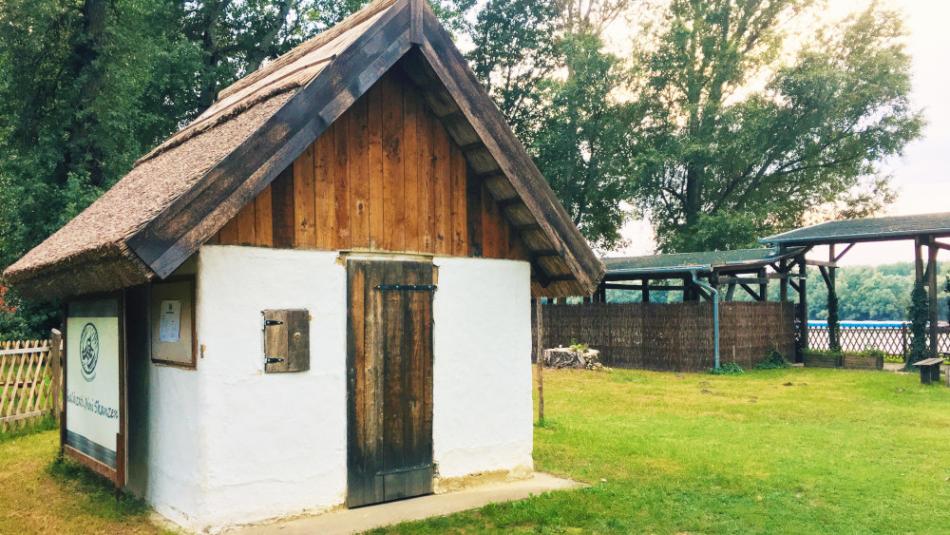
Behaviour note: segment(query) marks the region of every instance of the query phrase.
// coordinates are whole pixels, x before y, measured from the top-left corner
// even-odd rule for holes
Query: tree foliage
[[[631,5],[629,0],[592,1],[580,0],[490,0],[479,13],[473,30],[475,46],[469,55],[475,73],[487,87],[518,136],[524,143],[579,228],[594,245],[606,249],[618,245],[621,240],[619,230],[626,216],[621,204],[632,195],[630,126],[635,108],[614,98],[614,93],[625,84],[626,70],[620,58],[606,51],[602,33],[605,27]]]
[[[660,248],[665,251],[701,250],[748,246],[765,233],[797,226],[810,211],[839,209],[832,217],[870,214],[892,199],[886,180],[877,175],[880,160],[898,153],[920,132],[922,117],[909,106],[910,61],[901,41],[904,34],[900,16],[873,5],[837,27],[820,29],[791,60],[786,59],[788,38],[781,30],[795,15],[815,7],[809,0],[726,0],[711,2],[672,0],[660,24],[652,30],[635,55],[638,99],[649,112],[640,133],[649,149],[640,154],[638,206],[655,224]]]

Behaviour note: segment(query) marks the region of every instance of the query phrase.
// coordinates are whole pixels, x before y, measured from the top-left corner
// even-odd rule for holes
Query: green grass
[[[590,487],[576,491],[552,493],[519,502],[489,506],[479,510],[385,529],[377,533],[439,534],[448,533],[947,533],[950,521],[950,388],[920,386],[916,376],[879,372],[791,368],[722,376],[615,370],[609,373],[570,371],[545,371],[547,424],[535,428],[536,468],[589,483]],[[70,464],[56,464],[57,432],[50,431],[0,441],[0,533],[161,533],[149,523],[147,507],[137,500],[125,498],[117,502],[108,485]]]
[[[536,428],[535,468],[584,481],[592,486],[579,491],[552,493],[516,503],[495,505],[471,512],[393,527],[377,533],[507,532],[553,533],[946,533],[950,524],[950,388],[920,386],[916,376],[877,372],[792,368],[723,376],[615,370],[609,373],[567,371],[545,372],[546,425]]]
[[[149,510],[144,503],[128,496],[123,496],[118,499],[108,483],[70,461],[57,461],[59,431],[44,431],[31,434],[0,439],[0,534],[153,534],[168,533],[149,523]]]

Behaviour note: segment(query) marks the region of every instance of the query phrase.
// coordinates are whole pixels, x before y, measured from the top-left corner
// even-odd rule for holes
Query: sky
[[[892,175],[892,184],[898,192],[898,200],[880,215],[904,215],[921,213],[950,211],[950,99],[947,88],[950,88],[950,61],[947,56],[950,51],[950,32],[946,23],[950,18],[950,2],[943,0],[888,0],[884,5],[904,12],[908,32],[907,49],[913,60],[912,72],[913,82],[912,102],[917,108],[922,109],[927,123],[921,138],[908,145],[903,156],[884,163],[883,171]],[[873,265],[913,260],[913,248],[910,242],[858,244],[841,260],[841,265]],[[621,233],[631,243],[628,247],[609,256],[652,254],[655,246],[650,226],[644,221],[629,221]],[[866,0],[829,0],[825,16],[830,21],[839,20],[852,11],[868,5]],[[827,253],[816,251],[817,257]]]

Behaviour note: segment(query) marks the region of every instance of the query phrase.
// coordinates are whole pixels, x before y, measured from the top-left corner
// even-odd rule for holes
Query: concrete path
[[[542,473],[535,473],[531,478],[517,481],[489,483],[443,494],[433,495],[353,509],[338,510],[319,515],[232,529],[225,532],[231,535],[306,535],[317,534],[326,535],[351,534],[402,522],[446,515],[494,503],[518,500],[550,491],[578,488],[583,484]]]

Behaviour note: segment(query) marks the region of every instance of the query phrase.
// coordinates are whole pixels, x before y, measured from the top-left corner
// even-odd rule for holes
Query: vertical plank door
[[[351,259],[347,262],[348,280],[348,507],[354,507],[432,493],[432,331],[433,267],[428,262]]]

